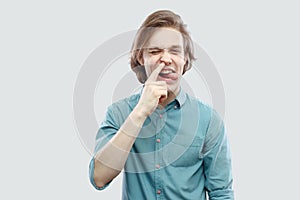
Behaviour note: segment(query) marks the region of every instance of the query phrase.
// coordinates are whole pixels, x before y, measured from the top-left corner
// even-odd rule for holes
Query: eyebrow
[[[146,48],[149,49],[173,49],[171,48],[175,49],[173,48],[182,49],[182,46],[178,45],[171,45],[173,46],[167,48],[155,47],[157,46],[151,47]]]

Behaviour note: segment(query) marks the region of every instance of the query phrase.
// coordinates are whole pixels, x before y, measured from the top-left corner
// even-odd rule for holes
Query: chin
[[[169,93],[173,93],[177,95],[177,94],[179,91],[179,85],[169,85],[168,83],[168,91]]]

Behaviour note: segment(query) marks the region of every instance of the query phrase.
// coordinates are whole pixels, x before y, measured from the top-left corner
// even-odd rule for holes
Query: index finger
[[[147,80],[148,81],[152,81],[150,82],[155,81],[156,81],[158,76],[158,75],[162,69],[165,65],[166,64],[162,63],[160,64],[159,64],[157,68],[151,73]]]

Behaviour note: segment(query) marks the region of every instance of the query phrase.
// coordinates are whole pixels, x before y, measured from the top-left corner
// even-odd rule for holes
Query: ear
[[[187,57],[185,57],[184,60],[184,65],[187,64]]]
[[[141,54],[137,56],[137,61],[138,61],[140,65],[144,65],[143,53],[141,53]]]
[[[188,63],[187,57],[185,57],[184,60],[184,66],[183,64],[184,68],[182,74],[183,75],[186,71],[187,66],[186,66]]]
[[[186,56],[184,59],[184,66],[188,64],[188,58]]]

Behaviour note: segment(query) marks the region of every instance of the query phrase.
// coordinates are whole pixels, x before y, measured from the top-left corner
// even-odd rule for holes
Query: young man
[[[182,75],[191,68],[194,58],[192,41],[180,17],[171,11],[161,10],[149,15],[138,31],[131,52],[131,66],[138,79],[144,86],[141,92],[113,104],[108,108],[105,120],[102,123],[96,138],[95,154],[90,164],[90,179],[95,188],[101,190],[107,187],[112,180],[124,169],[123,192],[123,200],[148,200],[156,199],[179,200],[205,200],[207,194],[210,199],[218,200],[233,199],[230,151],[222,120],[214,110],[200,101],[190,96],[181,89],[180,82]]]

